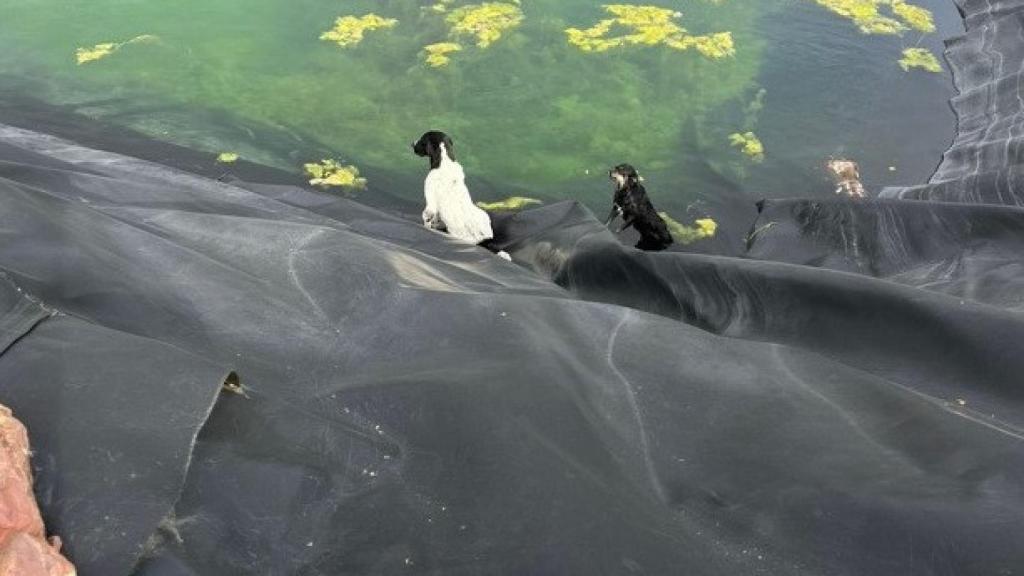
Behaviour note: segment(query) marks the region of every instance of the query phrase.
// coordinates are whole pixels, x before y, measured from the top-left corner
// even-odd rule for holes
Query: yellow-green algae
[[[89,62],[101,59],[111,54],[121,46],[117,43],[99,43],[90,48],[81,47],[76,50],[76,60],[79,65]]]
[[[484,3],[462,6],[450,12],[445,21],[450,25],[450,32],[453,37],[472,36],[476,41],[476,45],[481,48],[486,48],[499,39],[504,33],[517,27],[522,23],[524,16],[518,3],[488,2]]]
[[[760,87],[755,93],[752,99],[743,109],[743,121],[736,132],[728,135],[728,139],[731,146],[736,148],[748,159],[756,163],[761,163],[764,159],[764,147],[755,132],[759,121],[759,116],[765,105],[767,90]],[[734,165],[741,173],[745,173],[744,169]]]
[[[929,10],[902,0],[813,0],[818,4],[838,15],[852,21],[864,34],[899,34],[909,29],[925,33],[935,32],[935,26],[932,14]],[[881,10],[884,6],[892,15],[884,15]]]
[[[104,70],[81,81],[90,94],[104,95],[112,88],[123,90],[126,98],[146,98],[189,110],[205,107],[230,113],[233,120],[250,127],[262,125],[305,135],[328,149],[346,150],[355,136],[361,141],[357,157],[343,157],[363,169],[373,164],[403,171],[419,168],[404,146],[410,127],[428,117],[474,147],[464,149],[459,159],[469,171],[484,174],[498,182],[536,188],[566,182],[565,193],[589,197],[577,180],[585,170],[598,171],[612,158],[634,157],[652,170],[670,170],[677,165],[680,141],[695,142],[710,154],[719,154],[725,135],[710,131],[702,138],[692,132],[712,128],[715,121],[696,122],[743,93],[757,72],[763,46],[742,39],[756,38],[756,16],[764,12],[758,3],[734,2],[718,8],[707,2],[684,2],[687,28],[702,31],[730,30],[746,49],[731,62],[713,62],[702,58],[662,59],[667,48],[642,49],[626,58],[593,58],[565,42],[564,28],[601,18],[600,2],[537,0],[523,5],[523,24],[481,51],[469,36],[462,38],[462,51],[448,55],[455,70],[444,74],[424,63],[423,46],[451,41],[446,15],[423,9],[438,0],[358,4],[357,8],[332,13],[331,7],[300,15],[310,42],[295,42],[299,31],[280,27],[280,5],[266,0],[241,13],[219,4],[206,6],[210,21],[177,28],[179,22],[156,19],[160,27],[145,31],[173,38],[175,43],[159,50],[138,50],[149,62],[128,58],[134,69],[93,64]],[[226,126],[205,122],[200,115],[187,116],[178,129],[160,113],[116,119],[163,139],[210,150],[210,160],[233,143],[236,134],[209,136]],[[316,39],[339,16],[371,13],[400,21],[393,29],[367,33],[363,43],[343,50]],[[302,169],[280,148],[263,146],[243,151],[243,159]],[[121,31],[108,31],[109,37],[89,37],[87,29],[68,36],[72,47],[129,38]],[[75,5],[81,20],[90,30],[105,29],[99,16]],[[644,129],[625,134],[620,126],[599,120],[613,116]],[[66,47],[51,55],[54,62],[75,66]],[[42,53],[55,48],[32,38],[20,44]],[[448,5],[448,12],[465,5],[488,0],[458,0]],[[596,4],[597,19],[579,16]],[[20,21],[31,21],[35,14],[25,10]],[[411,60],[415,68],[402,68],[402,60]],[[344,94],[345,98],[326,98],[325,94]]]
[[[462,47],[458,44],[453,42],[441,42],[425,46],[423,50],[424,60],[427,65],[436,68],[446,66],[450,61],[449,54],[454,52],[461,51]]]
[[[491,203],[481,202],[477,202],[476,205],[486,211],[513,211],[520,210],[530,205],[537,204],[542,204],[542,201],[537,199],[519,196],[513,196],[503,200]]]
[[[360,177],[358,168],[352,165],[343,165],[334,159],[325,159],[318,163],[310,163],[304,164],[304,169],[307,175],[311,177],[309,183],[314,186],[331,187],[338,187],[350,189],[360,189],[365,188],[367,182],[365,178]]]
[[[883,34],[900,35],[907,31],[911,30],[926,34],[933,33],[936,29],[932,12],[927,9],[903,0],[814,0],[818,4],[856,24],[863,34]],[[932,72],[941,72],[941,67],[935,57],[927,50],[920,48],[911,48],[903,50],[903,58],[897,62],[905,71],[915,67]],[[883,7],[889,11],[890,15],[882,14]]]
[[[731,145],[738,148],[745,155],[753,161],[758,163],[764,161],[764,147],[760,140],[755,133],[749,131],[744,133],[734,133],[729,136]]]
[[[76,63],[80,65],[102,59],[110,55],[119,50],[126,45],[136,43],[157,41],[159,37],[149,34],[143,34],[122,42],[114,42],[98,43],[91,47],[79,47],[76,51]]]
[[[421,53],[425,63],[432,68],[442,68],[451,62],[450,54],[463,50],[462,46],[457,40],[468,37],[481,49],[487,48],[502,37],[504,33],[519,26],[524,19],[519,0],[510,0],[510,2],[491,2],[461,6],[448,13],[455,0],[439,0],[426,9],[436,13],[446,14],[444,21],[448,28],[448,35],[451,40],[425,45]]]
[[[941,65],[938,60],[929,50],[921,48],[908,48],[903,51],[903,58],[899,59],[899,64],[905,72],[915,68],[920,68],[926,71],[936,73],[941,73],[942,69]]]
[[[342,47],[349,47],[359,44],[364,38],[365,32],[393,28],[399,21],[395,19],[385,18],[372,13],[361,16],[346,16],[337,18],[333,28],[321,34],[319,39],[334,42]]]
[[[908,3],[903,0],[892,0],[891,5],[892,11],[906,24],[911,28],[922,33],[933,33],[936,29],[932,13],[927,9]]]
[[[436,0],[438,1],[426,8],[427,9],[434,12],[441,13],[447,12],[448,8],[454,3],[454,0]]]
[[[232,152],[223,152],[218,155],[216,160],[220,163],[233,163],[239,159],[239,154]]]
[[[600,52],[632,45],[664,45],[677,50],[686,50],[693,48],[709,59],[718,59],[735,55],[735,45],[730,31],[698,36],[690,35],[687,30],[673,21],[683,15],[679,12],[655,6],[613,4],[603,6],[604,10],[614,17],[601,20],[589,29],[567,28],[566,32],[570,44],[586,52]],[[626,33],[618,36],[608,36],[616,27],[624,28]]]
[[[659,212],[659,214],[665,222],[672,236],[677,243],[685,245],[691,244],[699,240],[712,237],[716,234],[717,224],[712,218],[704,218],[695,220],[692,226],[687,226],[682,224],[674,219],[666,212]]]

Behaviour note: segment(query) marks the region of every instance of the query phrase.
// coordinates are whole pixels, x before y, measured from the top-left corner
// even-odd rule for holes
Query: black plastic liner
[[[946,59],[951,68],[958,94],[951,103],[958,120],[957,133],[950,149],[946,152],[938,169],[926,185],[884,190],[884,196],[953,202],[1024,206],[1024,190],[1021,179],[1023,131],[1020,117],[1024,112],[1024,101],[1021,97],[1021,62],[1024,57],[1024,3],[1020,0],[954,0],[965,18],[966,34],[947,41]]]
[[[1024,566],[1024,324],[1019,297],[1024,270],[1022,215],[1016,207],[898,201],[780,201],[764,203],[741,258],[675,251],[645,254],[621,244],[584,207],[568,202],[495,218],[497,242],[514,256],[515,265],[426,229],[407,217],[283,182],[221,181],[18,128],[0,126],[0,402],[10,405],[30,430],[41,510],[83,576],[273,574],[773,574],[799,575],[1018,574]],[[970,31],[950,49],[1018,14],[1003,2],[964,4]],[[999,19],[987,24],[981,6],[990,5]]]

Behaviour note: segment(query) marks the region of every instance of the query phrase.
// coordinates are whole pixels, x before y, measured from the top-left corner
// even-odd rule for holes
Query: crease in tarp
[[[479,270],[474,270],[471,263],[444,258],[419,249],[413,244],[403,244],[356,228],[350,223],[319,212],[312,207],[308,207],[265,195],[241,185],[202,178],[187,172],[112,152],[89,149],[70,141],[20,128],[0,124],[0,138],[7,138],[14,141],[12,145],[19,146],[50,159],[55,151],[73,150],[83,154],[88,160],[75,162],[64,159],[58,160],[74,167],[94,164],[105,169],[137,175],[131,168],[143,168],[145,173],[136,183],[143,186],[154,186],[154,180],[165,185],[173,181],[176,187],[194,184],[205,189],[211,182],[230,190],[236,197],[232,199],[232,205],[243,207],[242,201],[255,199],[286,210],[291,216],[303,214],[315,225],[357,235],[369,241],[382,243],[383,247],[398,249],[439,264],[453,267],[475,276],[486,283],[496,287],[505,286],[498,278],[480,275]],[[452,249],[459,250],[478,255],[477,261],[491,258],[490,253],[475,246],[462,243],[435,231],[419,230],[424,237],[423,242],[428,246],[440,239]],[[362,209],[370,211],[374,217],[407,226],[409,220],[363,205]],[[107,173],[91,171],[78,176],[119,180],[125,179],[126,173],[115,176]],[[89,206],[102,213],[102,206]],[[39,170],[50,170],[52,167],[38,166]],[[317,193],[311,190],[300,188],[307,193]],[[270,211],[275,217],[281,214]],[[154,178],[153,174],[159,174],[160,178]],[[46,147],[39,142],[51,144]],[[348,200],[341,197],[333,200]],[[30,186],[20,182],[15,182],[24,186]]]
[[[13,281],[4,269],[0,267],[0,282],[8,284],[18,295],[17,301],[12,309],[0,316],[0,356],[26,335],[40,323],[58,313],[58,311],[48,307],[40,300],[24,290]]]
[[[944,399],[913,388],[897,381],[825,354],[820,354],[820,356],[844,366],[850,370],[864,375],[879,382],[897,389],[909,395],[917,398],[941,411],[963,418],[982,427],[1017,440],[1024,441],[1024,428],[1014,425],[991,414],[986,414],[959,404],[954,400]],[[796,373],[791,370],[783,357],[776,354],[778,363],[810,392],[841,414],[860,435],[864,435],[862,429],[856,424],[850,421],[848,415],[832,400],[819,391],[808,386]],[[787,349],[796,350],[784,344],[777,344],[777,350]],[[872,438],[863,436],[875,445],[882,446]]]
[[[46,311],[46,315],[32,325],[29,329],[24,331],[15,341],[27,334],[43,320],[56,316],[64,316],[82,321],[95,326],[99,326],[107,330],[127,335],[139,339],[151,341],[191,356],[197,356],[213,364],[222,364],[218,358],[206,355],[198,351],[184,348],[175,343],[148,335],[128,330],[121,327],[112,326],[93,318],[85,317],[73,312],[58,310],[45,305],[41,299],[33,298],[31,302],[42,310]],[[17,290],[28,297],[27,293],[22,290],[11,278],[20,276],[19,272],[6,268],[0,267],[0,280],[9,282]],[[16,342],[13,342],[1,350],[0,354],[7,349]],[[221,380],[221,385],[227,378],[227,372]],[[234,373],[234,369],[229,369],[228,373]],[[0,339],[0,345],[4,341]]]
[[[653,491],[659,500],[666,503],[670,501],[664,487],[660,481],[651,456],[650,443],[642,412],[637,401],[636,393],[631,382],[617,366],[614,358],[616,341],[620,331],[631,317],[632,310],[625,308],[619,321],[612,330],[609,336],[605,355],[607,364],[612,373],[621,385],[635,421],[635,428],[640,444],[639,448],[645,467],[645,471]]]
[[[231,186],[235,189],[257,198],[277,204],[289,210],[308,215],[309,222],[295,222],[295,226],[306,226],[342,234],[350,234],[364,241],[414,256],[443,267],[452,267],[472,276],[478,281],[493,287],[505,287],[499,279],[482,275],[464,263],[445,259],[433,254],[377,236],[369,235],[355,229],[348,223],[328,217],[307,209],[274,199],[269,198],[250,191]],[[265,280],[234,266],[229,262],[200,251],[161,232],[159,228],[146,226],[144,222],[135,222],[117,214],[118,209],[113,203],[97,204],[90,202],[75,202],[69,197],[48,191],[35,185],[13,180],[0,176],[0,182],[6,182],[14,188],[41,194],[69,206],[84,207],[91,212],[113,220],[144,233],[149,234],[183,250],[245,276],[257,283],[266,284]],[[255,216],[203,212],[199,210],[187,210],[128,206],[124,209],[131,211],[149,211],[166,214],[179,213],[183,214],[210,215],[220,218],[259,222],[272,220]],[[447,235],[431,231],[427,233],[437,237],[430,240],[441,240],[450,244],[453,248],[470,250],[479,254],[480,260],[492,257],[490,253],[478,247],[453,240]],[[408,224],[403,220],[388,216],[398,222]]]

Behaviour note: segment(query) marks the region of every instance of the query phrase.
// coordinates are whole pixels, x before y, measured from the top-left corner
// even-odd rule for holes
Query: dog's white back
[[[493,237],[490,218],[486,212],[474,205],[465,182],[464,171],[458,162],[451,160],[442,142],[439,166],[428,173],[424,183],[426,207],[422,214],[424,225],[436,229],[445,228],[449,234],[460,239],[476,244]]]

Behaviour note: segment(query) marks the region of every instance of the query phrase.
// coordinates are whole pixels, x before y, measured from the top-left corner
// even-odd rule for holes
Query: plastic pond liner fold
[[[161,163],[129,157],[89,143],[88,125],[51,136],[44,121],[0,126],[0,398],[30,429],[38,501],[46,523],[83,576],[237,574],[1015,574],[1024,564],[1024,420],[1023,216],[1016,183],[1023,102],[1007,78],[1019,77],[1024,2],[963,2],[967,34],[950,41],[947,56],[957,76],[959,133],[931,182],[864,200],[767,200],[755,214],[741,253],[638,252],[619,243],[582,205],[564,202],[494,216],[497,245],[512,253],[515,265],[422,228],[401,204],[374,207],[277,178],[216,179],[224,171],[245,175],[245,162],[195,171],[188,151],[165,148]]]

